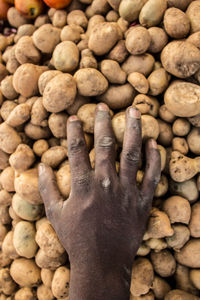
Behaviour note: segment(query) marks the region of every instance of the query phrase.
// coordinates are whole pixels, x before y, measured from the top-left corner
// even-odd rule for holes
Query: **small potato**
[[[126,37],[126,47],[130,54],[131,53],[133,55],[138,55],[142,54],[146,52],[150,45],[151,39],[151,37],[147,29],[141,26],[137,26],[132,28],[131,28]]]
[[[101,71],[106,78],[107,78],[110,83],[117,84],[124,84],[126,81],[126,73],[123,71],[122,71],[120,66],[119,63],[113,60],[103,60],[101,63]]]
[[[19,144],[15,152],[10,156],[9,160],[10,164],[16,171],[21,172],[22,172],[30,168],[33,163],[34,163],[35,159],[35,158],[34,154],[32,150],[28,145],[24,144]]]
[[[193,0],[167,0],[169,8],[170,7],[175,7],[180,9],[184,11],[185,11],[188,6]]]
[[[61,74],[61,72],[57,70],[48,70],[50,71],[43,72],[39,78],[38,83],[39,91],[41,95],[43,95],[45,88],[49,81],[55,77],[56,76],[60,74]]]
[[[132,271],[132,275],[131,282],[130,291],[133,296],[139,296],[148,293],[151,287],[153,282],[154,274],[153,267],[150,261],[146,258],[137,258],[134,263],[133,266]]]
[[[200,26],[199,22],[200,14],[200,5],[199,1],[192,1],[188,7],[186,11],[186,15],[187,15],[190,21],[191,27],[191,33],[197,32],[200,31]]]
[[[151,250],[149,246],[146,245],[146,243],[142,243],[139,248],[137,252],[137,256],[145,256],[149,254]]]
[[[172,180],[171,179],[169,184],[170,192],[174,195],[178,195],[182,197],[187,199],[191,203],[197,200],[199,196],[199,192],[197,186],[196,181],[195,179],[191,179],[183,182],[176,182]]]
[[[172,224],[174,223],[178,223],[189,224],[191,213],[191,208],[189,202],[185,198],[178,196],[173,196],[164,201],[163,206],[163,210],[169,217]]]
[[[153,117],[149,115],[143,115],[141,116],[142,128],[142,136],[143,140],[146,140],[150,138],[157,139],[159,135],[159,124],[157,120]]]
[[[137,72],[141,73],[145,76],[149,75],[151,72],[153,68],[154,64],[155,61],[153,56],[147,53],[140,55],[130,55],[122,65],[122,70],[126,72],[129,76],[130,73]]]
[[[166,158],[167,154],[165,149],[162,145],[158,145],[158,149],[160,153],[161,161],[161,171],[163,171],[166,165]]]
[[[58,187],[62,195],[66,198],[69,196],[71,188],[71,176],[69,164],[66,164],[59,168],[59,169],[57,173],[56,172],[56,176]]]
[[[42,97],[38,97],[38,98],[34,103],[31,110],[31,123],[34,125],[45,127],[47,126],[47,121],[48,113],[44,107],[43,104],[43,99]]]
[[[69,74],[61,74],[56,76],[48,82],[44,90],[43,97],[43,104],[47,111],[56,113],[68,108],[68,107],[72,105],[75,99],[76,93],[76,83],[73,77]],[[86,82],[84,82],[84,85],[86,85]],[[81,71],[80,69],[79,72]]]
[[[150,35],[151,40],[150,41],[150,45],[148,49],[149,52],[154,53],[158,53],[164,48],[168,41],[168,37],[164,30],[162,28],[158,27],[150,27],[148,30],[148,31]]]
[[[142,115],[143,114],[148,114],[154,117],[157,117],[159,108],[159,104],[160,105],[158,101],[155,97],[149,96],[142,94],[138,94],[134,99],[134,100],[132,105],[136,106],[138,110],[139,109]]]
[[[30,108],[28,104],[24,103],[17,105],[11,112],[6,120],[6,122],[9,126],[16,127],[25,123],[30,117]]]
[[[13,101],[4,101],[1,107],[0,114],[1,114],[1,118],[5,121],[6,121],[9,115],[12,111],[17,105],[18,104]]]
[[[184,246],[184,247],[180,249],[180,251],[175,253],[175,257],[178,263],[179,263],[187,267],[194,268],[200,268],[200,239],[190,239]]]
[[[6,76],[1,82],[1,92],[6,99],[13,100],[17,98],[18,94],[15,90],[13,86],[13,75],[9,76]]]
[[[85,49],[81,51],[81,52],[80,69],[85,68],[93,68],[97,69],[97,61],[92,52],[90,49]]]
[[[160,68],[152,72],[148,78],[149,86],[149,94],[155,96],[156,96],[164,92],[168,85],[171,77],[163,68]]]
[[[15,52],[15,54],[16,58],[20,64],[29,63],[35,64],[39,64],[39,63],[41,59],[41,55],[37,48],[35,46],[31,37],[27,36],[23,36],[23,38],[22,36],[16,45]]]
[[[8,230],[6,226],[0,223],[0,242],[3,242],[8,232]]]
[[[15,300],[36,300],[35,292],[30,288],[28,287],[23,287],[25,288],[20,288],[15,294]]]
[[[44,285],[50,288],[51,288],[53,277],[54,276],[54,272],[48,269],[41,269],[41,278]]]
[[[10,25],[17,28],[29,22],[27,20],[22,14],[21,15],[15,7],[10,7],[12,8],[9,8],[7,15],[8,20]]]
[[[119,12],[120,16],[124,18],[126,20],[130,22],[132,22],[138,19],[139,15],[140,12],[142,8],[147,1],[148,0],[122,0],[120,3],[119,8]]]
[[[89,37],[92,31],[95,26],[101,23],[104,23],[105,22],[105,18],[101,15],[95,15],[93,16],[89,19],[87,30],[86,33],[86,35]]]
[[[52,293],[51,288],[48,287],[44,285],[40,285],[37,289],[37,299],[40,300],[53,300],[54,298],[53,294]]]
[[[200,236],[200,202],[195,203],[192,207],[191,216],[191,217],[189,225],[190,232],[191,236],[195,238],[199,238]]]
[[[21,256],[27,258],[32,258],[35,256],[38,246],[35,241],[35,235],[36,233],[34,225],[32,223],[24,221],[20,221],[22,222],[18,222],[14,229],[13,238],[13,244],[15,248],[17,253]]]
[[[53,135],[57,138],[66,138],[66,128],[68,116],[64,113],[52,113],[49,118],[48,120],[48,124],[51,131]]]
[[[174,229],[174,233],[172,236],[168,237],[166,237],[166,241],[169,248],[171,247],[172,248],[176,251],[179,251],[186,243],[190,238],[190,233],[189,229],[185,225],[179,224],[174,224],[173,226],[172,224],[173,231]]]
[[[43,211],[43,206],[41,205],[36,205],[32,204],[25,200],[16,193],[13,197],[12,200],[12,207],[17,216],[22,219],[29,221],[33,221],[37,220],[42,217]]]
[[[4,187],[2,188],[8,192],[13,192],[15,191],[14,184],[14,180],[15,174],[14,169],[10,166],[6,168],[1,172],[0,176],[0,180],[1,186]]]
[[[15,53],[15,46],[13,46],[11,50],[12,51],[9,51],[8,61],[7,59],[6,64],[6,73],[7,71],[11,74],[14,74],[15,73],[17,69],[20,65],[16,58]],[[2,76],[3,75],[3,79],[7,74],[4,76],[2,73],[2,71],[4,72],[1,67],[1,64],[0,67],[0,81]]]
[[[197,289],[200,289],[200,270],[198,269],[194,269],[190,270],[189,276],[192,283]]]
[[[200,128],[193,128],[190,132],[188,136],[187,135],[187,140],[190,151],[197,155],[200,155]]]
[[[63,27],[61,33],[61,41],[70,41],[75,43],[76,45],[81,39],[81,34],[85,33],[84,32],[83,28],[80,26],[73,24],[72,24]]]
[[[9,213],[9,207],[4,205],[5,206],[1,205],[3,206],[0,206],[0,223],[4,225],[10,224],[11,223],[11,219]]]
[[[41,158],[41,162],[42,162],[48,165],[52,168],[56,168],[67,156],[67,152],[66,148],[65,148],[61,146],[55,146],[50,148],[44,153],[43,154]]]
[[[175,271],[176,267],[176,262],[173,256],[168,250],[165,249],[159,252],[151,252],[151,261],[153,265],[153,267],[157,274],[161,276],[162,277],[168,277],[173,275]]]
[[[8,75],[8,71],[6,67],[2,64],[0,62],[0,82]]]
[[[188,17],[184,12],[177,8],[173,7],[168,9],[167,9],[164,16],[164,27],[166,31],[169,36],[175,39],[182,39],[186,37],[189,33],[190,29],[190,21]]]
[[[0,292],[2,292],[7,295],[11,295],[16,289],[16,284],[13,280],[11,276],[10,271],[8,268],[4,268],[0,269]]]
[[[165,104],[164,104],[160,106],[159,111],[159,116],[162,120],[167,122],[172,123],[175,119],[176,118],[175,115],[168,110]],[[172,129],[173,131],[173,126]],[[175,134],[174,131],[173,133]]]
[[[174,137],[176,138],[173,138],[172,143],[172,150],[174,151],[178,151],[183,154],[185,155],[187,154],[189,149],[188,144],[186,140],[186,139],[178,137]]]
[[[67,16],[67,23],[70,25],[78,25],[84,28],[86,28],[88,24],[88,21],[86,16],[82,10],[74,9],[76,10],[71,11]]]
[[[146,241],[146,245],[148,245],[152,251],[153,249],[156,252],[158,252],[162,250],[167,248],[167,244],[164,239],[157,239],[151,238],[153,239],[150,239]]]
[[[125,108],[130,105],[131,105],[132,101],[133,100],[135,95],[135,91],[133,87],[128,83],[127,83],[123,85],[110,85],[105,93],[98,97],[98,101],[106,103],[111,109],[121,109]]]
[[[54,27],[62,28],[66,25],[67,21],[67,12],[64,10],[56,10],[56,11],[53,16],[52,19],[52,23]]]
[[[107,90],[108,86],[108,82],[104,76],[97,70],[92,68],[86,68],[84,69],[80,69],[75,73],[74,77],[76,81],[79,94],[83,96],[97,96],[102,94]]]
[[[167,193],[169,184],[168,185],[168,180],[166,176],[163,174],[161,174],[161,176],[160,181],[159,181],[155,191],[154,196],[158,198],[163,196]]]
[[[196,114],[198,115],[188,118],[188,121],[195,127],[200,127],[200,114]]]
[[[38,94],[38,80],[40,76],[43,72],[47,70],[47,67],[43,66],[38,66],[28,63],[27,63],[20,66],[15,73],[13,79],[13,84],[14,88],[17,92],[23,96],[28,98],[29,97],[34,96]]]
[[[14,260],[10,268],[10,274],[14,281],[18,284],[23,287],[34,287],[39,285],[41,281],[40,270],[36,264],[35,264],[34,260],[30,259],[23,258],[19,258],[19,259]]]
[[[60,34],[61,30],[60,29],[55,27],[50,24],[44,24],[35,31],[33,35],[33,41],[35,46],[43,53],[52,53],[57,44],[60,42]]]
[[[121,37],[121,33],[119,28],[117,24],[113,22],[102,22],[104,23],[100,23],[93,28],[91,33],[89,37],[89,41],[88,43],[89,49],[91,49],[94,53],[94,54],[99,56],[104,55],[109,52],[120,38]]]
[[[51,286],[54,297],[59,298],[63,298],[69,295],[69,287],[70,271],[69,269],[63,266],[61,266],[55,271],[52,282],[52,286]]]
[[[33,145],[33,149],[34,153],[38,156],[42,156],[42,154],[48,150],[49,146],[46,140],[40,139],[41,140],[37,140]]]
[[[167,281],[162,278],[158,276],[155,276],[153,282],[152,291],[153,289],[154,294],[157,299],[162,299],[160,300],[164,299],[165,296],[171,289],[170,285],[167,282]]]
[[[138,296],[136,296],[130,295],[130,300],[154,300],[155,299],[154,295],[150,290],[150,292],[144,295]]]
[[[29,123],[25,125],[24,129],[26,136],[27,136],[32,139],[35,140],[46,138],[49,138],[50,134],[50,131],[48,127],[43,127],[35,125],[34,125],[29,122]]]
[[[175,76],[179,78],[185,78],[189,77],[194,74],[199,70],[200,66],[200,53],[199,49],[192,44],[186,41],[172,41],[166,45],[162,51],[161,56],[161,60],[162,64],[166,71]]]
[[[167,8],[167,0],[148,0],[142,8],[139,15],[139,21],[142,26],[148,27],[152,27],[158,25],[161,21],[164,13]]]
[[[189,122],[185,119],[181,118],[178,118],[174,121],[172,129],[174,134],[178,136],[184,136],[188,135],[188,134],[190,131],[191,126]]]
[[[113,10],[111,10],[107,13],[106,17],[106,21],[111,22],[116,22],[119,18],[119,16],[117,12]]]
[[[49,269],[53,271],[55,270],[62,265],[64,265],[65,264],[67,260],[67,255],[65,251],[61,256],[54,258],[47,256],[46,252],[41,249],[40,248],[36,255],[35,260],[38,267],[39,265],[39,268],[45,268]]]
[[[17,43],[21,37],[26,36],[32,36],[32,35],[36,29],[36,27],[32,24],[25,24],[20,26],[19,26],[17,31],[17,35],[16,33],[14,40],[16,44]]]
[[[3,241],[2,246],[2,250],[5,255],[10,259],[15,259],[19,257],[18,253],[17,253],[13,243],[13,231],[9,231],[6,235]]]
[[[121,144],[123,143],[123,139],[125,127],[125,112],[120,112],[116,114],[115,114],[112,120],[112,125],[116,139],[119,144]]]
[[[77,67],[79,63],[79,50],[75,43],[74,43],[70,41],[65,41],[60,43],[56,46],[56,47],[53,53],[53,63],[56,69],[60,71],[69,73],[75,70]]]
[[[107,58],[113,60],[117,61],[119,63],[123,63],[128,55],[128,52],[125,45],[125,41],[124,40],[120,40],[112,49],[109,53]]]
[[[149,83],[145,76],[141,73],[135,72],[131,73],[130,73],[128,77],[128,81],[136,90],[137,91],[142,94],[147,94],[149,89]]]
[[[25,200],[31,203],[32,204],[37,205],[43,203],[38,188],[38,172],[36,168],[32,169],[30,169],[20,174],[16,174],[15,179],[15,187],[16,193],[17,193]]]

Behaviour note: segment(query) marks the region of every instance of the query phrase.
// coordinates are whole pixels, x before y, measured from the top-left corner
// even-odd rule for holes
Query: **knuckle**
[[[77,174],[75,177],[74,181],[76,186],[89,186],[91,181],[91,176],[90,172],[84,172],[86,173]]]
[[[124,151],[123,155],[125,158],[125,160],[132,164],[134,164],[134,165],[138,163],[140,158],[140,152],[135,149],[127,151]]]
[[[111,189],[111,181],[109,177],[107,177],[103,178],[100,182],[101,186],[105,192],[106,191],[107,191]]]
[[[82,138],[75,138],[71,140],[69,144],[68,149],[71,154],[75,153],[80,152],[85,145],[85,140]]]
[[[103,137],[99,139],[98,144],[99,147],[104,148],[108,148],[112,147],[115,143],[114,138],[113,138],[109,136],[103,136]]]

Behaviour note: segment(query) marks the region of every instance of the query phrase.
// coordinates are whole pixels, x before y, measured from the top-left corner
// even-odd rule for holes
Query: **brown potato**
[[[103,60],[101,63],[100,68],[101,66],[101,71],[106,78],[107,78],[110,83],[117,84],[123,84],[126,82],[126,78],[127,76],[125,72],[121,70],[119,63],[114,60]]]
[[[151,252],[151,261],[153,265],[153,267],[157,274],[161,276],[162,277],[168,277],[173,275],[176,269],[176,262],[172,254],[166,249],[163,250],[159,252]]]
[[[125,46],[125,40],[120,40],[112,49],[109,53],[107,58],[110,59],[117,61],[119,63],[123,63],[128,55],[128,52]]]
[[[190,35],[187,39],[187,41],[191,43],[196,46],[196,47],[200,49],[200,31],[196,32]]]
[[[50,288],[51,288],[53,278],[54,274],[54,272],[48,269],[43,269],[45,268],[41,269],[41,278],[44,285]]]
[[[45,139],[45,138],[49,138],[50,135],[50,131],[48,127],[43,127],[35,125],[33,125],[30,121],[29,123],[25,125],[24,129],[26,136],[34,140]]]
[[[188,136],[187,137],[187,141],[190,151],[197,155],[200,155],[200,128],[193,128],[190,132]]]
[[[174,223],[178,223],[189,224],[191,213],[191,208],[189,202],[185,198],[178,196],[171,196],[171,197],[165,200],[163,204],[163,211],[168,215],[170,220],[172,224]]]
[[[188,6],[193,0],[167,0],[168,4],[168,6],[173,7],[179,8],[180,9],[184,11],[185,11],[185,10]]]
[[[39,265],[39,268],[45,268],[49,269],[53,271],[55,270],[62,265],[64,265],[65,264],[67,260],[67,255],[65,251],[61,256],[54,258],[47,256],[46,252],[41,249],[40,248],[36,255],[35,260],[38,267]]]
[[[182,39],[186,37],[189,33],[190,29],[190,21],[188,17],[184,12],[177,8],[173,7],[171,8],[170,8],[165,11],[164,20],[164,27],[166,31],[169,36],[175,39]]]
[[[185,300],[200,300],[198,299],[199,297],[193,295],[181,290],[176,289],[171,291],[165,296],[165,300],[178,300],[176,299]]]
[[[190,269],[189,277],[193,285],[198,289],[200,288],[200,270],[198,269],[192,269],[191,271]]]
[[[170,187],[170,192],[174,195],[178,195],[182,197],[187,199],[191,203],[197,200],[199,196],[199,192],[197,186],[196,180],[195,179],[191,179],[183,182],[176,182],[172,180],[170,180],[169,189]]]
[[[173,138],[172,143],[172,150],[174,151],[178,151],[183,154],[186,155],[187,155],[189,149],[188,144],[186,140],[186,139],[178,137],[174,137],[176,138]]]
[[[20,288],[15,294],[15,300],[36,300],[35,292],[32,289],[28,287],[22,287],[24,288]]]
[[[13,168],[10,166],[6,168],[1,172],[0,177],[0,181],[2,188],[8,192],[12,192],[15,191],[14,184],[15,173]]]
[[[52,168],[56,168],[65,158],[66,160],[67,155],[67,151],[65,147],[59,146],[55,146],[50,148],[45,152],[44,152],[41,158],[41,162],[42,162],[48,165]]]
[[[189,134],[191,126],[189,122],[185,119],[181,118],[177,118],[174,122],[172,128],[172,132],[173,130],[174,135],[181,136],[185,136]]]
[[[49,81],[55,77],[56,76],[60,74],[61,74],[61,72],[57,70],[48,70],[50,71],[43,72],[39,78],[38,83],[39,91],[41,95],[43,95],[45,88]]]
[[[145,76],[149,75],[151,72],[153,68],[155,60],[153,56],[147,53],[140,55],[130,55],[125,61],[122,65],[122,70],[126,72],[129,76],[130,73],[137,72],[141,73]]]
[[[168,41],[168,37],[167,35],[163,29],[159,27],[150,27],[148,30],[149,33],[151,38],[150,45],[148,49],[149,52],[153,53],[157,53],[161,51],[164,48]]]
[[[19,257],[18,253],[17,253],[13,243],[13,231],[9,231],[6,235],[3,241],[2,246],[2,252],[10,259],[15,259]]]
[[[155,96],[156,96],[164,92],[167,87],[171,77],[163,68],[160,68],[152,72],[148,78],[149,86],[149,94]]]
[[[31,148],[28,145],[24,144],[20,144],[16,149],[16,151],[10,156],[9,161],[10,164],[16,171],[21,172],[25,171],[25,170],[29,169],[34,162],[35,161],[35,157],[33,152]]]
[[[6,76],[1,82],[1,92],[4,97],[10,100],[13,100],[17,98],[18,94],[15,90],[13,86],[13,75],[9,75],[11,76]]]
[[[191,217],[189,225],[190,232],[191,236],[195,238],[199,238],[200,236],[200,216],[199,218],[200,214],[200,202],[195,203],[192,207],[191,216]]]
[[[166,241],[169,248],[171,247],[172,248],[176,251],[179,251],[186,243],[190,238],[190,233],[189,229],[185,225],[179,224],[174,224],[173,226],[172,224],[173,231],[174,229],[174,233],[172,236],[168,237],[166,237]]]
[[[147,94],[149,89],[149,83],[145,76],[141,73],[135,72],[131,73],[130,73],[128,77],[128,81],[136,90],[137,91],[142,94]]]
[[[11,127],[4,122],[5,123],[0,124],[0,149],[6,153],[10,154],[14,152],[19,144],[21,143],[21,138],[17,132]]]
[[[171,289],[170,285],[162,278],[158,276],[155,276],[153,282],[152,291],[153,289],[154,294],[157,299],[162,299],[160,300],[164,299],[165,296]]]
[[[22,14],[21,15],[15,7],[10,7],[7,14],[8,22],[9,20],[10,25],[17,28],[29,22],[27,20]]]
[[[175,253],[175,257],[178,263],[179,263],[187,267],[194,268],[200,268],[200,246],[200,239],[190,239],[184,246],[180,251]]]
[[[12,279],[10,272],[11,271],[7,268],[4,268],[0,269],[0,292],[2,292],[7,295],[11,295],[16,289],[16,284]]]
[[[139,109],[142,115],[143,114],[148,114],[152,116],[153,117],[157,117],[160,104],[159,104],[158,100],[154,97],[142,94],[138,94],[134,99],[134,100],[132,105],[136,106],[138,110]]]
[[[132,22],[139,18],[139,14],[142,8],[147,1],[148,0],[123,0],[120,2],[119,9],[119,13],[121,17],[122,17],[126,20],[130,22]]]
[[[48,287],[44,285],[40,285],[37,289],[37,299],[40,300],[53,300],[54,298],[53,294],[52,293],[51,288]]]
[[[141,26],[137,26],[131,28],[126,37],[126,42],[125,42],[127,50],[133,55],[138,55],[142,54],[146,52],[150,45],[151,39],[151,37],[147,29]]]
[[[148,0],[142,8],[139,15],[139,21],[141,25],[146,27],[150,27],[158,25],[161,21],[164,13],[167,8],[167,0]]]
[[[199,294],[198,290],[194,287],[190,280],[189,275],[189,268],[188,268],[182,265],[178,264],[177,265],[176,271],[174,276],[176,281],[176,288],[177,288],[190,293],[198,296]]]
[[[81,26],[73,24],[69,25],[67,25],[62,28],[61,35],[61,41],[71,41],[77,44],[81,39],[81,34],[85,33],[84,32],[83,28]]]
[[[36,48],[31,37],[27,36],[23,36],[23,38],[22,36],[16,45],[15,52],[15,54],[16,58],[20,64],[30,63],[35,64],[39,64],[41,57],[40,51]]]
[[[192,33],[200,31],[200,26],[199,22],[200,14],[200,3],[197,1],[192,1],[188,7],[186,11],[186,15],[187,15],[190,21],[191,25],[191,31]]]
[[[56,174],[56,176],[58,187],[62,195],[67,198],[69,196],[71,188],[71,176],[69,164],[64,164],[66,165],[61,166]]]

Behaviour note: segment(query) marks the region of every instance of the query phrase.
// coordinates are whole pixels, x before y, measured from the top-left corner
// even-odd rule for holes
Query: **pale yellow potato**
[[[47,151],[49,147],[48,143],[47,141],[43,139],[40,139],[36,141],[35,142],[33,145],[33,150],[36,155],[41,157],[43,153]]]
[[[51,286],[54,297],[59,298],[63,298],[69,295],[69,285],[70,275],[70,271],[67,267],[63,266],[61,266],[55,271],[52,282],[52,286]]]
[[[137,256],[145,256],[149,254],[151,250],[149,246],[145,243],[142,243],[138,249],[137,254]]]
[[[16,288],[17,287],[15,282],[13,280],[11,276],[9,268],[1,268],[0,271],[0,292],[2,292],[7,295],[12,295]]]
[[[172,144],[172,150],[174,151],[178,151],[183,154],[186,155],[187,155],[187,154],[189,150],[188,144],[185,138],[175,137],[174,139],[173,137]]]
[[[122,0],[120,3],[118,0],[119,4],[119,12],[120,16],[124,18],[126,20],[130,22],[132,22],[139,18],[139,14],[142,8],[147,1],[148,0]]]
[[[152,238],[150,239],[145,242],[147,246],[149,246],[151,250],[155,250],[153,251],[158,252],[162,250],[167,248],[167,244],[164,239],[160,239]]]
[[[67,155],[67,151],[65,147],[59,146],[53,146],[55,147],[50,147],[47,151],[43,153],[41,158],[41,162],[45,163],[45,164],[50,166],[52,168],[56,168],[65,158],[66,160]]]
[[[161,170],[162,172],[165,168],[166,164],[166,158],[167,154],[165,149],[162,145],[158,145],[158,149],[160,153],[161,161]]]
[[[40,285],[37,289],[37,299],[40,300],[53,300],[54,298],[51,288],[48,287],[44,285]]]
[[[189,134],[191,126],[187,119],[181,118],[177,118],[174,122],[172,126],[172,130],[174,134],[174,135],[181,136],[185,136]]]
[[[18,300],[36,300],[35,292],[30,288],[28,287],[22,287],[24,288],[20,288],[15,294],[15,298],[13,299]]]
[[[48,269],[43,268],[42,270],[41,268],[41,277],[43,284],[49,288],[51,288],[53,278],[54,274],[54,272]]]
[[[71,176],[69,164],[64,164],[66,165],[61,166],[57,172],[56,171],[56,176],[58,187],[62,195],[66,198],[69,196],[71,188]]]
[[[7,99],[12,100],[16,99],[18,97],[18,93],[15,90],[13,86],[13,75],[9,75],[11,76],[7,76],[1,81],[1,85],[0,86],[2,95]]]
[[[150,138],[157,139],[159,135],[159,124],[157,120],[153,117],[149,115],[143,115],[141,116],[142,128],[142,136],[143,140],[146,140]]]

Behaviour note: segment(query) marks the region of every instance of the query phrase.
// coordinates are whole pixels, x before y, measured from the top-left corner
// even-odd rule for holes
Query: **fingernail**
[[[45,167],[43,163],[40,163],[39,166],[38,170],[39,168],[39,174],[40,176],[43,172],[44,174],[45,168]]]
[[[139,119],[140,117],[141,119],[141,114],[139,110],[134,107],[130,107],[128,110],[128,113],[130,117]]]
[[[71,116],[70,116],[68,120],[68,122],[71,122],[79,120],[77,116],[75,115]]]
[[[155,149],[157,149],[157,142],[153,139],[151,139],[150,142],[151,147]]]
[[[97,109],[100,111],[108,111],[109,109],[107,105],[103,103],[101,103],[97,105]]]

